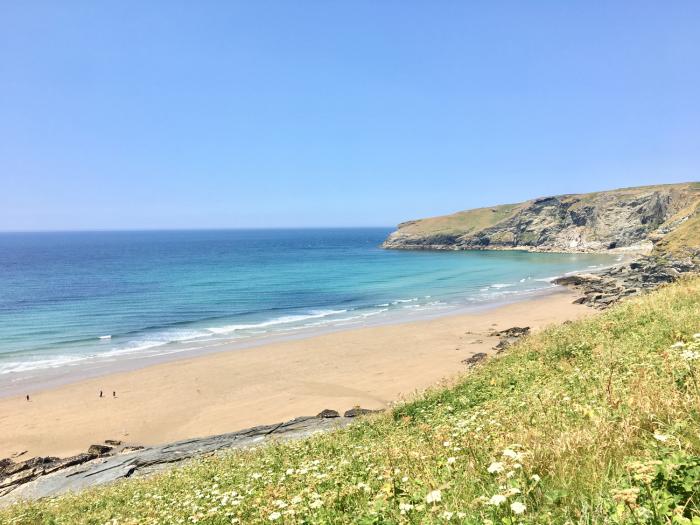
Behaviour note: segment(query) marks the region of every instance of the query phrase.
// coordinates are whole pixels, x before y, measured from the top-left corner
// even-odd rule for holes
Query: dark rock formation
[[[579,274],[554,279],[551,283],[570,287],[582,294],[574,302],[578,304],[585,304],[600,309],[606,308],[626,297],[637,295],[646,291],[652,290],[663,284],[674,282],[684,274],[700,272],[700,253],[689,253],[683,257],[667,255],[659,256],[644,256],[633,261],[608,268],[594,274]]]
[[[329,409],[325,409],[319,413],[316,417],[321,418],[335,418],[340,417],[340,415],[337,411]]]
[[[462,360],[462,363],[466,364],[467,366],[472,367],[483,360],[487,357],[487,354],[483,352],[478,352],[469,357],[469,358]]]
[[[95,456],[101,456],[107,454],[112,451],[113,447],[107,445],[95,444],[90,446],[88,450],[88,454],[91,454]]]
[[[503,351],[521,338],[529,334],[530,330],[530,327],[512,327],[504,330],[494,332],[490,335],[499,337],[500,339],[499,343],[493,348],[499,352],[499,353]]]

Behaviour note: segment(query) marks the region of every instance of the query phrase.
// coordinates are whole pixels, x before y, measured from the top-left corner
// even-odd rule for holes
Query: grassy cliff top
[[[595,317],[554,327],[526,339],[507,352],[474,369],[453,385],[435,389],[389,413],[364,420],[344,430],[293,443],[280,444],[206,459],[149,479],[129,480],[78,495],[16,506],[0,513],[0,523],[24,524],[261,523],[368,524],[391,523],[588,523],[662,523],[689,524],[700,511],[700,279],[685,280],[638,299],[627,301]]]
[[[403,234],[418,236],[446,234],[463,234],[472,233],[498,224],[510,218],[536,201],[536,198],[522,203],[507,204],[462,211],[446,215],[408,221],[400,224],[399,229]],[[581,194],[570,194],[555,196],[561,201],[575,201],[573,208],[581,207],[595,202],[602,199],[611,199],[628,200],[645,193],[657,190],[674,190],[696,194],[695,205],[700,201],[700,182],[695,182],[676,184],[644,186]]]
[[[451,233],[467,233],[480,230],[494,225],[514,215],[525,206],[525,202],[518,204],[508,204],[462,211],[453,214],[405,222],[398,226],[403,231],[414,234]]]

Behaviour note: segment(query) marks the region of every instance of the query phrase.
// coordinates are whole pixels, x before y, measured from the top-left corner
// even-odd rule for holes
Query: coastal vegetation
[[[481,523],[504,524],[527,523],[700,524],[700,278],[686,278],[651,293],[622,302],[593,317],[552,327],[525,339],[504,352],[468,371],[459,381],[430,390],[384,414],[372,416],[345,429],[296,442],[282,443],[207,458],[150,478],[128,480],[83,493],[16,505],[0,512],[0,523],[14,524],[305,523]]]

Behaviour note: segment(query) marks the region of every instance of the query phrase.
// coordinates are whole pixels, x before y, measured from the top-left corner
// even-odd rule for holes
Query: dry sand
[[[156,444],[192,437],[229,432],[256,425],[278,422],[302,415],[313,415],[326,408],[342,412],[357,405],[368,408],[381,408],[444,380],[449,380],[466,370],[461,361],[477,352],[489,352],[498,339],[488,336],[490,331],[517,326],[529,326],[534,329],[591,314],[590,308],[572,304],[573,294],[563,291],[479,312],[393,325],[360,328],[240,350],[233,350],[165,363],[77,382],[33,394],[29,403],[23,396],[0,399],[0,458],[26,451],[21,459],[39,455],[65,456],[85,451],[89,445],[115,438],[133,444]],[[100,389],[106,393],[104,399],[98,396]]]

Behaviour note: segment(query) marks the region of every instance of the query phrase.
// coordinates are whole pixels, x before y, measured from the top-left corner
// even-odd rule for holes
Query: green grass
[[[656,251],[662,253],[667,252],[677,254],[682,254],[690,250],[700,251],[700,203],[698,203],[686,221],[665,237],[657,244]]]
[[[344,430],[293,443],[278,444],[206,459],[146,480],[130,480],[74,496],[19,505],[0,513],[0,522],[17,524],[282,523],[474,523],[510,524],[515,523],[699,523],[700,503],[700,343],[693,335],[700,331],[700,279],[687,280],[624,303],[590,319],[553,327],[530,338],[465,375],[453,387],[436,389],[390,413],[366,419]]]
[[[423,219],[403,224],[400,226],[402,233],[417,235],[431,234],[432,235],[472,233],[495,225],[502,221],[511,217],[523,208],[525,204],[507,204],[485,208],[481,208],[458,212],[453,214]]]

